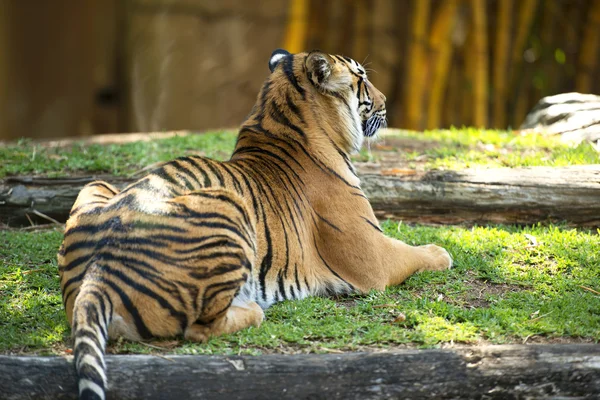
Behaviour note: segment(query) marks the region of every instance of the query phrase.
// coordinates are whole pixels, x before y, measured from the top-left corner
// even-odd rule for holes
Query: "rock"
[[[551,135],[561,135],[562,140],[569,143],[578,144],[584,141],[596,142],[600,141],[600,96],[573,92],[555,95],[542,98],[526,117],[520,129],[533,131]]]

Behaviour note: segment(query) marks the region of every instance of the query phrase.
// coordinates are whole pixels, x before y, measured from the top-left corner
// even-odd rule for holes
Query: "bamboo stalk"
[[[517,72],[517,66],[521,63],[523,54],[528,36],[531,29],[538,0],[522,0],[521,6],[519,7],[518,22],[518,28],[515,40],[513,44],[511,60],[511,81],[513,81]]]
[[[324,2],[320,0],[309,0],[309,11],[307,21],[308,19],[307,36],[304,50],[320,49],[327,52],[332,52],[329,48],[325,47],[327,44],[327,31],[330,24],[329,18],[330,16],[330,2]]]
[[[595,66],[598,59],[598,55],[600,38],[600,0],[592,0],[585,25],[581,47],[579,51],[579,57],[577,69],[576,84],[576,91],[583,93],[589,93],[592,91],[593,79],[598,77],[598,73],[594,74],[595,70]]]
[[[518,13],[517,33],[512,48],[510,75],[510,92],[514,96],[511,102],[510,111],[513,126],[519,126],[525,116],[527,105],[524,98],[522,87],[524,83],[522,75],[522,65],[523,55],[531,29],[534,20],[535,12],[537,8],[538,0],[522,0]]]
[[[431,52],[430,65],[433,65],[432,82],[430,96],[428,101],[427,120],[427,128],[432,129],[440,127],[443,105],[444,94],[447,86],[453,51],[453,45],[450,36],[454,26],[457,8],[457,0],[448,0],[442,4],[440,9],[437,13],[434,21],[429,41]]]
[[[431,5],[431,0],[414,0],[413,5],[414,8],[412,18],[412,30],[409,54],[409,69],[406,75],[406,88],[405,95],[406,115],[405,128],[412,129],[418,130],[422,128],[421,123],[423,104],[423,87],[425,82],[426,72],[425,51],[426,53],[425,43]]]
[[[460,112],[460,125],[471,126],[474,122],[474,115],[472,107],[474,96],[474,80],[476,59],[472,54],[472,48],[474,47],[475,35],[474,28],[471,20],[471,22],[462,51],[463,66],[461,80],[461,90],[462,94],[459,98]]]
[[[399,35],[398,24],[398,17],[396,11],[397,7],[394,0],[374,0],[372,3],[372,11],[369,24],[370,23],[372,31],[371,42],[377,44],[369,47],[369,57],[365,66],[373,65],[376,71],[369,71],[369,77],[377,88],[389,98],[393,100],[392,92],[395,88],[395,76],[397,73],[397,67],[400,62],[399,54],[400,54],[398,39]]]
[[[494,126],[501,129],[506,128],[507,123],[506,114],[506,106],[508,86],[507,78],[508,56],[510,45],[511,26],[512,18],[513,0],[502,0],[498,2],[498,12],[497,16],[498,24],[496,30],[496,43],[494,55],[494,73],[493,77],[494,91],[494,109],[493,114],[494,122]]]
[[[560,80],[557,73],[559,64],[555,61],[555,49],[561,47],[560,40],[556,40],[560,34],[556,29],[557,19],[563,16],[562,12],[563,4],[560,2],[547,2],[542,10],[540,34],[541,43],[543,44],[542,50],[540,71],[543,75],[543,86],[540,88],[536,88],[534,99],[539,99],[546,96],[557,93],[557,88],[559,85]]]
[[[474,114],[474,126],[483,128],[487,125],[488,103],[488,48],[487,27],[486,2],[479,0],[472,0],[474,38],[474,55],[475,65],[473,106]]]
[[[355,8],[354,19],[354,25],[353,34],[354,38],[353,42],[352,57],[361,63],[367,56],[370,35],[369,34],[369,0],[356,0],[354,3]]]
[[[284,42],[284,48],[291,53],[297,53],[305,50],[307,35],[308,20],[309,4],[309,0],[291,0]]]
[[[342,51],[338,45],[342,34],[343,18],[346,7],[346,0],[329,0],[327,3],[329,18],[329,26],[326,31],[326,35],[324,39],[324,49],[329,52],[341,55]]]

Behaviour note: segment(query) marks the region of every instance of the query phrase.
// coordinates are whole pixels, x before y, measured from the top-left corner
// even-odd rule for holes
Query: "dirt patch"
[[[335,301],[337,306],[349,309],[354,307],[357,306],[357,297],[334,297],[331,299]]]
[[[467,290],[461,293],[456,296],[457,302],[464,307],[473,308],[486,308],[491,305],[488,296],[502,296],[508,293],[523,291],[527,289],[526,287],[518,285],[502,283],[500,284],[478,279],[472,279],[463,283],[467,286]]]

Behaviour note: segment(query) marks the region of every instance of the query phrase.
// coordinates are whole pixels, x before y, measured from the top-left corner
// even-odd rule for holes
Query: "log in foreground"
[[[575,166],[554,168],[546,167],[483,169],[470,169],[459,171],[431,171],[427,173],[406,174],[406,170],[383,170],[363,168],[359,167],[359,173],[364,191],[369,198],[378,217],[400,219],[411,222],[434,223],[501,223],[529,224],[539,222],[558,222],[565,221],[573,225],[594,227],[600,225],[600,165]],[[109,176],[88,176],[84,177],[55,179],[28,177],[11,177],[0,182],[0,222],[13,226],[29,223],[26,215],[34,217],[38,212],[64,222],[79,191],[86,183],[96,179],[106,180],[121,188],[134,180]]]
[[[434,399],[571,399],[596,398],[600,393],[600,345],[509,345],[505,346],[470,347],[442,350],[407,350],[389,353],[356,353],[316,355],[215,356],[107,356],[109,386],[108,398],[117,399],[337,399],[361,400],[389,398]],[[0,356],[0,398],[5,399],[75,399],[77,394],[73,361],[58,357],[16,357]]]

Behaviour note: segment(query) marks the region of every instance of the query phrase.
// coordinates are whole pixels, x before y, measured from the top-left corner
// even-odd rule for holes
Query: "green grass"
[[[600,236],[598,231],[577,230],[559,226],[514,227],[510,226],[476,227],[472,228],[409,226],[386,221],[383,225],[386,233],[412,244],[437,243],[446,247],[454,256],[456,268],[445,272],[426,272],[412,276],[402,285],[384,291],[335,299],[315,298],[280,303],[267,310],[265,323],[259,328],[249,328],[237,333],[211,339],[206,345],[187,342],[180,338],[149,345],[124,341],[113,343],[110,352],[135,353],[161,352],[183,354],[218,354],[280,352],[328,352],[411,345],[430,347],[447,343],[515,343],[560,340],[600,342],[600,296],[585,288],[600,291]],[[34,232],[0,231],[0,353],[62,353],[69,344],[69,331],[61,304],[55,255],[62,237],[59,231]]]
[[[381,144],[390,144],[385,151],[379,151],[376,145],[370,153],[367,148],[354,158],[358,161],[379,161],[383,155],[392,153],[396,166],[425,169],[459,169],[478,166],[483,167],[511,167],[543,165],[548,166],[557,166],[600,163],[600,154],[586,142],[574,148],[561,143],[556,137],[546,137],[534,134],[523,136],[507,131],[464,129],[454,129],[421,132],[389,131],[382,139]],[[201,154],[218,159],[227,159],[235,146],[236,133],[231,131],[221,131],[198,135],[191,135],[142,142],[105,145],[77,143],[69,147],[49,147],[26,139],[0,148],[0,178],[11,175],[38,174],[52,176],[63,176],[79,173],[105,173],[119,175],[129,175],[153,163],[165,161],[187,154]]]
[[[439,130],[420,132],[394,130],[383,136],[381,143],[389,143],[397,156],[394,161],[402,163],[411,168],[421,168],[425,170],[438,169],[450,169],[454,170],[477,167],[518,167],[541,166],[562,166],[600,163],[600,154],[588,143],[582,143],[575,147],[562,143],[557,136],[552,137],[535,134],[521,135],[510,131],[482,130],[471,128]],[[361,151],[359,159],[365,161],[377,161],[377,153],[374,158],[367,148]],[[409,140],[423,143],[414,150]]]
[[[236,135],[230,131],[220,131],[206,134],[179,136],[145,142],[137,142],[105,145],[76,143],[72,146],[66,147],[50,147],[25,139],[13,144],[0,147],[0,160],[4,160],[0,166],[0,178],[11,175],[40,174],[51,176],[64,176],[79,172],[108,173],[121,176],[131,174],[154,163],[167,161],[179,156],[191,153],[204,155],[208,157],[221,160],[228,159],[235,145]]]

